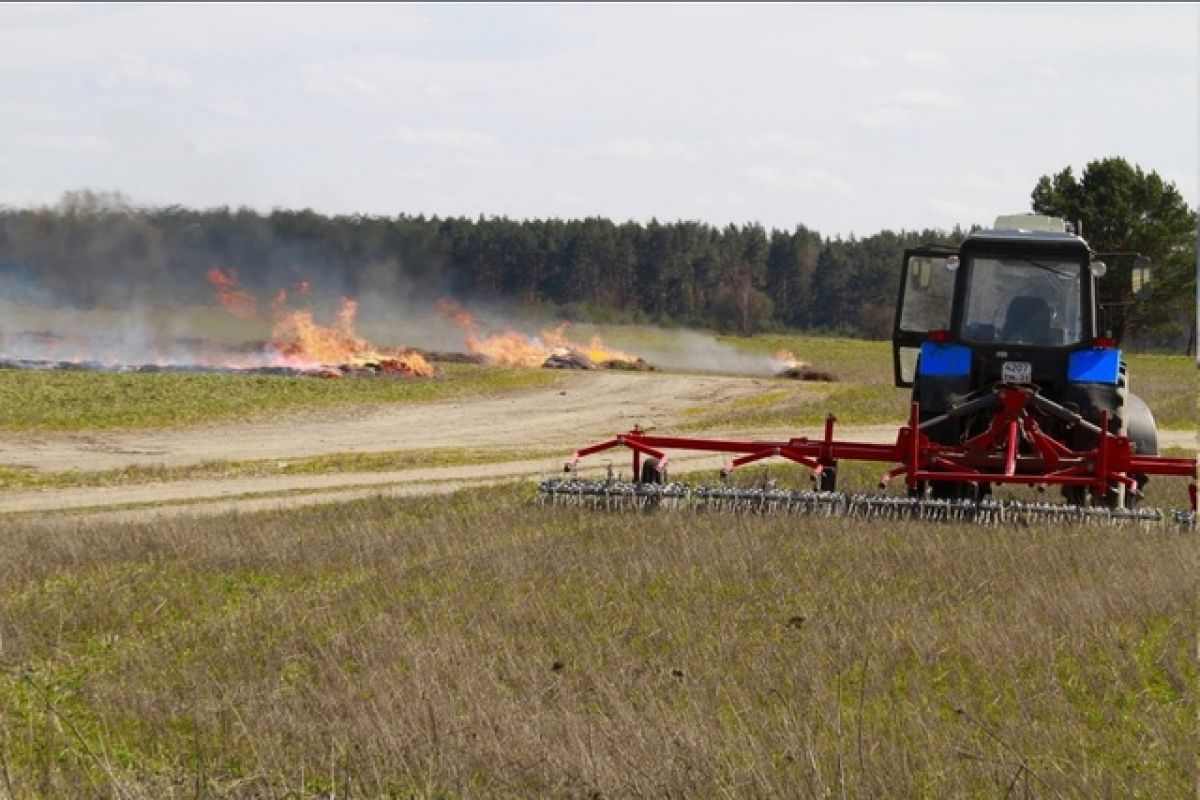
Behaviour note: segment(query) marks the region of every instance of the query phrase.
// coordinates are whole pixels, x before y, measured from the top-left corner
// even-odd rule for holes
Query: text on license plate
[[[1027,384],[1032,382],[1032,366],[1030,362],[1018,361],[1006,361],[1002,363],[1001,376],[1002,383],[1021,384]]]

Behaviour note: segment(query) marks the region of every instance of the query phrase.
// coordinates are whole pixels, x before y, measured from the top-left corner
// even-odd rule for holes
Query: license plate
[[[1001,376],[1002,383],[1017,384],[1027,384],[1032,383],[1032,366],[1030,362],[1016,361],[1006,361],[1002,363]]]

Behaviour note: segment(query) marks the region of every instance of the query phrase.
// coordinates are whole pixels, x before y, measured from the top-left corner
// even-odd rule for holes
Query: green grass
[[[0,519],[6,557],[0,561],[0,736],[4,792],[15,797],[541,797],[629,796],[1182,797],[1194,793],[1198,667],[1194,657],[1194,540],[1185,534],[1056,526],[981,528],[902,522],[652,514],[603,514],[531,507],[529,489],[505,487],[449,497],[409,500],[378,499],[292,511],[104,526],[70,519],[58,527]]]
[[[1129,355],[1127,359],[1130,390],[1142,398],[1150,408],[1159,427],[1179,429],[1195,429],[1200,415],[1200,384],[1194,359],[1184,356],[1148,355]]]
[[[526,370],[446,364],[435,379],[406,378],[320,379],[303,377],[169,374],[128,374],[52,371],[0,370],[0,428],[8,430],[71,431],[87,429],[154,428],[225,420],[261,418],[288,411],[389,403],[420,402],[485,395],[548,386],[562,379],[557,372],[546,370]]]

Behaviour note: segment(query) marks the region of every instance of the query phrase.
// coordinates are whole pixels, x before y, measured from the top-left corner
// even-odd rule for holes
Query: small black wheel
[[[817,479],[816,490],[822,492],[831,492],[836,491],[837,475],[837,466],[824,466],[821,473]]]
[[[984,488],[987,484],[957,482],[947,481],[931,481],[930,486],[930,494],[933,499],[946,500],[962,500],[977,502],[988,492]]]
[[[659,460],[655,458],[647,458],[642,465],[640,479],[639,483],[648,484],[662,484],[667,482],[667,468],[661,467]]]

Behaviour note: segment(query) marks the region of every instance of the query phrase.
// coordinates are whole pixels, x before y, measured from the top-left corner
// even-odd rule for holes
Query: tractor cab
[[[973,387],[990,379],[1021,383],[1060,383],[1072,351],[1092,348],[1098,328],[1094,280],[1099,269],[1085,240],[1069,231],[1061,220],[1033,215],[999,218],[996,229],[973,232],[958,249],[929,246],[906,252],[893,334],[895,385],[913,387],[921,360],[923,377],[966,377]]]

